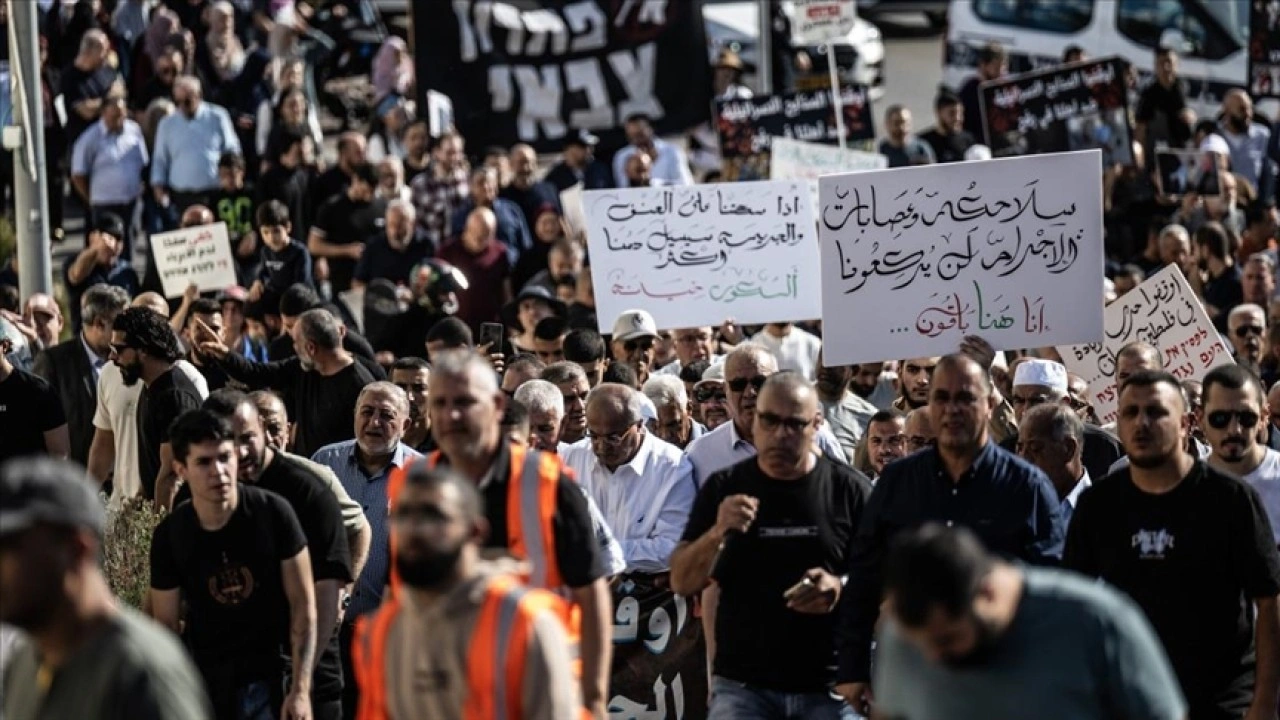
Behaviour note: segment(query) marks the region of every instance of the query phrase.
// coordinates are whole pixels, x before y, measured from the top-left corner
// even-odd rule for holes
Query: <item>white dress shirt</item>
[[[1090,476],[1086,468],[1082,476],[1071,491],[1063,500],[1061,506],[1061,510],[1064,526],[1068,525],[1080,498],[1084,491],[1091,487],[1092,483]]]
[[[651,178],[659,184],[673,186],[694,185],[694,180],[688,163],[682,148],[655,137],[653,141],[656,154],[650,172]],[[613,158],[613,169],[617,187],[624,188],[629,186],[625,170],[627,159],[639,150],[633,145],[628,145],[619,150]]]
[[[595,501],[623,550],[627,571],[655,573],[669,570],[670,557],[681,537],[696,495],[691,465],[678,448],[646,432],[639,449],[630,461],[611,472],[599,462],[588,438],[566,448],[562,458],[591,498]]]
[[[1271,522],[1274,540],[1280,546],[1280,452],[1267,448],[1263,460],[1252,472],[1244,476],[1243,480],[1257,491],[1262,501],[1263,506]]]
[[[693,467],[693,475],[697,488],[701,487],[712,474],[730,467],[757,454],[756,448],[738,434],[732,421],[728,421],[691,442],[686,449],[686,454]],[[827,425],[823,423],[818,430],[816,441],[825,456],[842,464],[848,464],[844,451]]]
[[[794,325],[787,334],[778,338],[764,329],[749,339],[751,343],[761,345],[770,351],[777,360],[779,370],[798,372],[810,382],[815,382],[818,358],[821,350],[821,340],[814,335]]]

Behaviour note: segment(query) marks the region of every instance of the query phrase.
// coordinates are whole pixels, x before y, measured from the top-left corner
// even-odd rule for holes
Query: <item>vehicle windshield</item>
[[[1235,41],[1242,47],[1247,47],[1248,41],[1249,0],[1195,0],[1203,7],[1207,13],[1215,18]]]

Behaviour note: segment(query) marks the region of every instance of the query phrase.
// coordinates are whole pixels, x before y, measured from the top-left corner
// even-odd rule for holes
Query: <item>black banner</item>
[[[1133,163],[1128,108],[1128,64],[1120,58],[1111,57],[1052,68],[999,79],[981,85],[980,92],[986,141],[995,157],[1094,149],[1102,149],[1104,166],[1118,163],[1127,165]]]
[[[768,179],[769,173],[771,138],[779,137],[820,144],[839,145],[839,134],[830,88],[715,102],[716,120],[724,171],[724,181]],[[846,143],[874,140],[874,131],[871,104],[866,87],[845,85],[840,88]]]
[[[424,108],[427,90],[438,90],[452,100],[455,123],[474,152],[487,145],[509,146],[520,141],[531,144],[540,152],[558,151],[566,137],[581,128],[601,136],[601,154],[626,144],[620,127],[627,116],[642,112],[650,117],[658,134],[678,133],[707,119],[710,95],[709,60],[698,3],[675,0],[649,1],[625,0],[413,0],[414,37],[419,106]]]
[[[1250,15],[1248,57],[1249,92],[1255,98],[1280,98],[1280,4],[1270,0],[1250,0]]]
[[[633,574],[620,577],[613,585],[614,619],[613,637],[614,651],[611,672],[608,711],[612,720],[693,720],[707,716],[708,680],[706,670],[706,648],[701,625],[692,599],[674,595],[667,587],[666,576]]]

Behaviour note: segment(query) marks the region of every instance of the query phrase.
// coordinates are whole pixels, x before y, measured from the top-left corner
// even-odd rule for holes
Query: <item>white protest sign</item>
[[[600,330],[608,334],[616,317],[628,309],[645,309],[653,315],[660,329],[719,325],[730,316],[743,325],[813,319],[819,315],[818,247],[808,189],[799,181],[767,181],[695,186],[586,191],[585,196],[588,242]]]
[[[998,160],[903,168],[821,177],[819,210],[825,362],[836,365],[939,355],[956,351],[965,335],[979,335],[999,350],[1098,341],[1103,331],[1103,242],[1100,161],[1097,150]]]
[[[817,180],[822,175],[884,169],[888,167],[888,159],[881,154],[851,150],[782,138],[773,138],[771,147],[770,176],[772,180],[805,180],[809,183],[814,207],[818,207],[818,191]]]
[[[221,290],[238,285],[226,224],[220,223],[205,225],[152,235],[150,241],[153,255],[166,297],[171,298],[180,297],[188,286],[193,283],[202,291]]]
[[[583,208],[583,186],[581,182],[560,192],[559,196],[564,220],[575,237],[580,237],[586,233],[586,220]]]
[[[818,44],[846,36],[854,28],[856,21],[856,6],[854,0],[794,0],[795,11],[793,15],[793,33],[796,38],[807,44]]]
[[[1115,386],[1116,358],[1120,350],[1129,343],[1139,341],[1151,344],[1160,351],[1165,369],[1181,380],[1199,380],[1215,367],[1233,362],[1231,351],[1220,337],[1198,299],[1177,266],[1171,264],[1150,277],[1143,283],[1107,306],[1105,316],[1105,336],[1101,342],[1057,348],[1067,369],[1089,382],[1089,398],[1100,421],[1105,424],[1116,421],[1118,390]]]

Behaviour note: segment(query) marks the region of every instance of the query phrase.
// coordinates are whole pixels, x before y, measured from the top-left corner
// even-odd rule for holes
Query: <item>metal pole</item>
[[[767,95],[773,93],[772,61],[773,51],[772,45],[771,0],[758,0],[758,49],[757,76],[761,94]]]
[[[46,162],[43,130],[44,124],[41,86],[38,29],[38,3],[26,0],[7,0],[9,11],[11,93],[14,122],[21,138],[20,147],[14,148],[15,162],[15,230],[18,254],[20,294],[23,300],[38,292],[52,294],[53,290],[47,192],[44,173],[51,171]]]
[[[843,115],[842,100],[838,77],[835,48],[835,39],[827,41],[827,56],[835,116],[838,132],[839,147],[846,150],[846,133]]]

